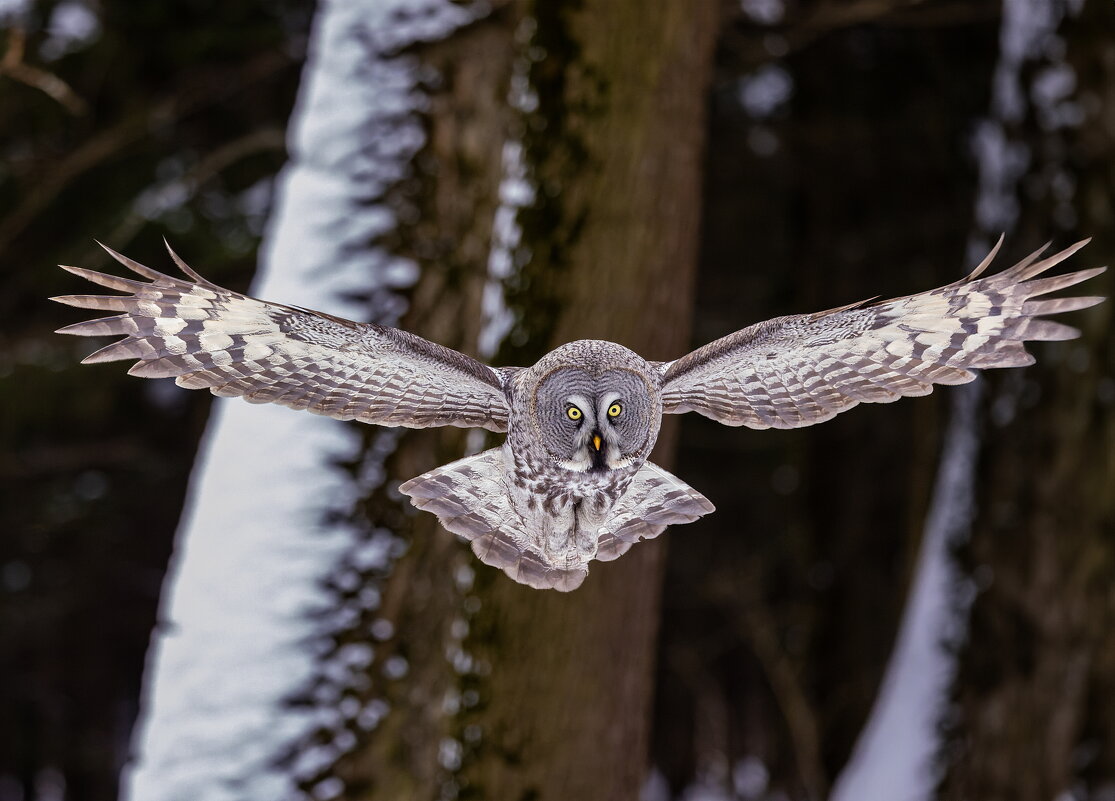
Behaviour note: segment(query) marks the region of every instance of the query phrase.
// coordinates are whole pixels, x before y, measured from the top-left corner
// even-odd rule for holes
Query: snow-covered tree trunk
[[[551,347],[573,339],[597,337],[620,341],[653,359],[673,358],[686,350],[697,242],[705,99],[716,27],[716,6],[675,6],[651,16],[636,2],[594,2],[576,10],[559,4],[500,4],[485,18],[413,51],[430,75],[426,146],[416,158],[414,179],[402,187],[414,217],[398,234],[396,248],[423,266],[401,325],[450,346],[474,353],[500,326],[478,329],[492,311],[491,279],[521,265],[506,291],[516,326],[494,362],[527,365]],[[377,641],[360,699],[383,712],[373,731],[355,734],[356,746],[329,768],[350,790],[377,799],[454,797],[635,798],[646,776],[662,550],[659,543],[642,544],[616,563],[597,563],[584,586],[570,595],[532,590],[479,563],[429,516],[406,513],[387,483],[365,507],[371,519],[403,532],[406,550],[380,584],[382,599],[371,617],[355,619],[335,640],[358,640],[370,630]],[[404,433],[387,467],[391,479],[405,479],[460,455],[467,442],[459,431]],[[670,433],[655,459],[670,461]],[[523,206],[514,226],[509,214]]]
[[[375,588],[352,581],[357,571],[387,572],[398,542],[382,521],[371,522],[357,509],[365,492],[383,483],[381,464],[394,441],[389,432],[370,450],[360,448],[362,428],[274,406],[253,406],[234,400],[220,404],[212,418],[193,477],[146,676],[146,703],[134,743],[135,761],[125,772],[125,795],[138,801],[236,799],[333,798],[346,788],[334,766],[359,744],[354,734],[374,728],[382,714],[362,692],[365,667],[376,657],[365,630],[355,637],[341,636],[381,604]],[[437,39],[470,20],[470,10],[441,0],[349,0],[321,4],[289,138],[292,161],[282,175],[253,293],[349,317],[396,323],[402,303],[399,292],[416,280],[415,262],[400,257],[391,236],[399,221],[400,200],[386,196],[404,188],[425,137],[417,116],[424,102],[417,62],[400,52],[420,41]],[[353,476],[339,469],[346,462],[360,467]]]

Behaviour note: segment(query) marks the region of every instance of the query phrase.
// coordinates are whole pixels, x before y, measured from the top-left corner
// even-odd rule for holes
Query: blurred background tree
[[[518,215],[524,238],[507,298],[521,316],[498,358],[526,364],[557,340],[603,334],[664,359],[760,319],[926,289],[962,275],[972,233],[998,234],[978,212],[984,158],[1014,157],[1006,262],[1052,237],[1059,245],[1093,234],[1080,266],[1102,264],[1114,249],[1115,50],[1110,3],[781,0],[678,4],[651,16],[636,2],[502,2],[445,40],[415,48],[430,71],[429,142],[395,201],[416,211],[388,244],[423,267],[404,326],[455,347],[472,343],[508,140],[519,140],[535,197]],[[412,669],[392,690],[393,714],[332,770],[361,798],[439,798],[449,786],[462,797],[568,798],[577,781],[619,797],[805,798],[824,798],[847,761],[880,687],[924,534],[952,390],[925,398],[856,410],[814,429],[756,432],[683,417],[676,440],[676,471],[717,503],[718,513],[603,566],[562,607],[462,558],[463,548],[421,516],[409,531],[410,549],[383,583],[385,617],[395,625],[369,671],[378,688],[389,656],[405,652]],[[75,364],[90,347],[49,333],[76,318],[42,299],[77,290],[54,263],[103,264],[93,237],[145,259],[163,235],[215,282],[242,290],[251,274],[303,61],[313,4],[294,0],[150,3],[39,0],[0,9],[0,243],[4,257],[0,374],[0,799],[113,799],[139,703],[141,672],[183,494],[210,397]],[[975,518],[957,549],[955,680],[940,713],[939,798],[1109,798],[1115,791],[1115,462],[1115,357],[1111,303],[1072,318],[1086,331],[1081,341],[1036,346],[1037,366],[989,376],[979,403]],[[1003,16],[1025,12],[1060,20],[1053,35],[1014,64],[1026,101],[999,151],[978,147],[979,122],[995,115],[995,80],[1012,46]],[[402,479],[462,451],[460,432],[406,434],[389,470]],[[451,620],[469,619],[464,645],[494,669],[458,677],[441,655]],[[479,614],[448,578],[460,563],[475,567]],[[492,734],[454,761],[438,754],[447,740],[468,743],[469,725]],[[391,525],[410,526],[384,498],[369,498],[366,512]],[[453,687],[480,702],[452,715],[436,704]],[[621,598],[637,619],[584,622]],[[600,731],[618,720],[623,752],[601,745]],[[603,665],[629,684],[609,699],[609,680],[591,674]],[[647,304],[662,304],[650,330],[636,326]],[[695,265],[682,257],[700,219]],[[1110,272],[1086,291],[1113,295]],[[574,696],[577,678],[601,680]],[[360,620],[345,637],[367,637]]]
[[[0,252],[4,252],[0,360],[0,640],[0,798],[46,798],[61,785],[72,799],[112,799],[138,707],[141,671],[193,455],[206,420],[210,399],[128,379],[118,370],[89,382],[88,371],[72,369],[87,345],[49,335],[66,316],[42,302],[44,296],[68,292],[74,286],[52,264],[100,264],[94,237],[124,249],[166,235],[195,256],[220,282],[244,288],[251,275],[275,173],[284,161],[284,130],[297,87],[312,6],[309,2],[44,2],[0,4]]]

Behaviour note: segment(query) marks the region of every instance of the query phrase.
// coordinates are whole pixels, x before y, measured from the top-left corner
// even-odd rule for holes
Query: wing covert
[[[1080,335],[1078,330],[1039,316],[1086,308],[1105,300],[1100,297],[1075,297],[1041,300],[1030,299],[1080,283],[1105,271],[1103,267],[1032,280],[1088,244],[1087,239],[1038,262],[1044,247],[1002,273],[980,278],[1002,244],[1001,240],[971,275],[944,287],[893,300],[861,302],[815,314],[779,317],[728,335],[663,366],[663,405],[666,413],[694,411],[728,425],[761,429],[801,427],[821,422],[862,402],[891,402],[901,397],[930,394],[934,384],[959,384],[974,380],[976,369],[1029,365],[1035,360],[1023,347],[1027,340],[1067,340]]]
[[[374,324],[354,322],[320,312],[263,301],[219,287],[194,272],[171,251],[172,258],[191,280],[182,280],[154,271],[102,245],[113,258],[148,281],[138,281],[73,267],[63,269],[126,295],[75,295],[52,298],[67,305],[121,314],[66,326],[57,332],[85,336],[125,336],[85,358],[84,363],[138,358],[128,373],[145,377],[173,377],[180,386],[193,389],[207,388],[217,396],[238,396],[255,403],[275,403],[341,419],[417,428],[446,425],[506,431],[508,410],[501,374],[471,357],[400,330]]]

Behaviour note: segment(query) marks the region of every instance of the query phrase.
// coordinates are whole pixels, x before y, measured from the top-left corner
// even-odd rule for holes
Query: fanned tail
[[[511,579],[538,589],[555,589],[566,592],[578,588],[588,574],[588,565],[571,559],[569,565],[553,566],[530,546],[521,517],[515,512],[505,479],[506,463],[502,448],[497,448],[450,463],[401,484],[399,490],[410,497],[414,507],[435,514],[446,529],[470,542],[472,550],[481,561],[504,571]],[[635,543],[658,536],[667,526],[688,523],[715,509],[708,499],[664,469],[645,462],[599,532],[597,559],[611,561],[626,552]]]
[[[587,566],[577,565],[564,569],[548,566],[540,556],[528,547],[523,533],[524,523],[513,508],[505,480],[506,467],[501,447],[444,465],[403,483],[398,490],[410,497],[414,507],[435,514],[446,529],[468,541],[474,554],[484,563],[503,570],[513,580],[537,589],[552,589],[570,591],[580,586],[588,572]]]
[[[690,523],[716,509],[707,498],[680,479],[657,465],[647,462],[640,469],[628,490],[622,497],[601,534],[596,558],[602,561],[610,561],[619,557],[639,541],[656,537],[669,526]]]

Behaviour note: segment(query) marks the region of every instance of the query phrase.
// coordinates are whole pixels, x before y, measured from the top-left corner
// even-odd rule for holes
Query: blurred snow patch
[[[773,25],[781,22],[785,14],[785,8],[783,0],[740,0],[740,8],[747,17],[754,22],[765,25]]]
[[[749,116],[756,119],[766,119],[778,112],[792,97],[794,85],[793,78],[785,68],[777,64],[767,63],[754,72],[741,78],[737,90],[737,97],[742,107]]]
[[[0,25],[5,25],[22,24],[29,13],[32,4],[31,0],[0,0]]]
[[[99,20],[94,10],[84,3],[73,0],[68,0],[55,6],[47,25],[47,37],[41,46],[39,51],[44,60],[52,61],[93,41],[99,35],[101,28]],[[2,3],[6,0],[0,0],[0,21],[3,17]]]
[[[483,320],[478,339],[478,354],[485,359],[494,356],[504,338],[513,326],[514,318],[505,301],[503,284],[515,272],[514,254],[521,240],[521,230],[517,222],[518,210],[534,201],[534,189],[527,180],[521,142],[511,141],[504,144],[502,156],[503,176],[500,187],[500,203],[493,222],[492,241],[488,264],[488,278],[483,289],[481,307]]]
[[[732,772],[732,782],[735,793],[743,801],[756,801],[763,798],[769,785],[769,772],[765,764],[757,757],[751,755],[736,763]]]

